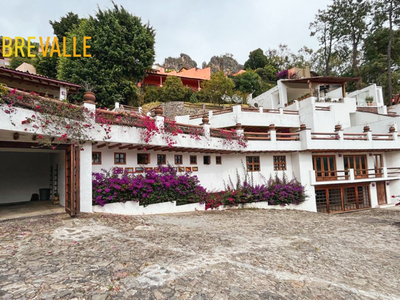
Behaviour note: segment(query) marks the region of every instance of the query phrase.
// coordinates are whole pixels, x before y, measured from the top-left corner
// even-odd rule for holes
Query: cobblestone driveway
[[[347,214],[329,215],[303,212],[274,210],[243,210],[203,212],[184,214],[133,217],[117,216],[86,215],[73,219],[65,215],[0,222],[0,299],[226,299],[400,299],[400,212],[378,209]]]

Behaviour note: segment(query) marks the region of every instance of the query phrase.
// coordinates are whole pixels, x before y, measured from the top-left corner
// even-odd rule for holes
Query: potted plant
[[[56,193],[54,193],[53,198],[53,204],[59,204],[60,202],[59,195],[56,191]]]
[[[332,100],[332,98],[328,97],[326,100],[326,102],[331,102]]]
[[[93,92],[94,88],[93,87],[90,83],[86,82],[83,85],[85,92],[83,97],[85,102],[92,103],[94,104],[96,99],[95,94]]]
[[[365,100],[367,104],[367,106],[372,106],[372,103],[374,100],[373,96],[369,96],[365,98]]]

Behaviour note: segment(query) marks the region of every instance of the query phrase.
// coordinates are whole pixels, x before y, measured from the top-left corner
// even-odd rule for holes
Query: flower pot
[[[370,131],[370,127],[368,126],[364,126],[363,131],[365,132],[369,132]]]
[[[335,125],[335,131],[339,131],[343,128],[342,127],[341,125]]]
[[[389,131],[389,133],[394,133],[395,131],[395,127],[394,126],[390,126]]]
[[[306,130],[306,124],[302,124],[301,123],[300,128],[301,131]]]
[[[270,124],[269,126],[269,130],[276,130],[275,124]]]
[[[89,91],[86,91],[84,94],[83,98],[85,103],[90,103],[94,104],[96,99],[96,97],[94,93]]]
[[[156,116],[161,116],[163,113],[163,108],[161,107],[156,107],[154,111]]]
[[[209,117],[207,116],[203,116],[202,119],[202,124],[204,125],[208,125],[209,123]]]

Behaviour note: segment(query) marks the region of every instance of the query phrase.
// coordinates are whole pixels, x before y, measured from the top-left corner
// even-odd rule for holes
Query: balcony
[[[400,179],[400,167],[381,167],[383,168],[365,169],[352,169],[342,170],[320,171],[310,170],[311,181],[311,185],[317,186],[322,185],[351,183],[364,182],[388,181],[392,180],[396,180]]]

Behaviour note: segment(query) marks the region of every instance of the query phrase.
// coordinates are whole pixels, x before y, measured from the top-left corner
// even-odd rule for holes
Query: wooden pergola
[[[344,77],[324,76],[316,76],[318,77],[314,77],[295,79],[288,79],[283,81],[286,83],[295,83],[308,84],[310,89],[310,95],[313,95],[315,90],[314,88],[315,84],[322,85],[341,85],[342,89],[342,97],[344,98],[346,95],[345,87],[347,82],[356,82],[360,80],[362,78],[358,77]]]

